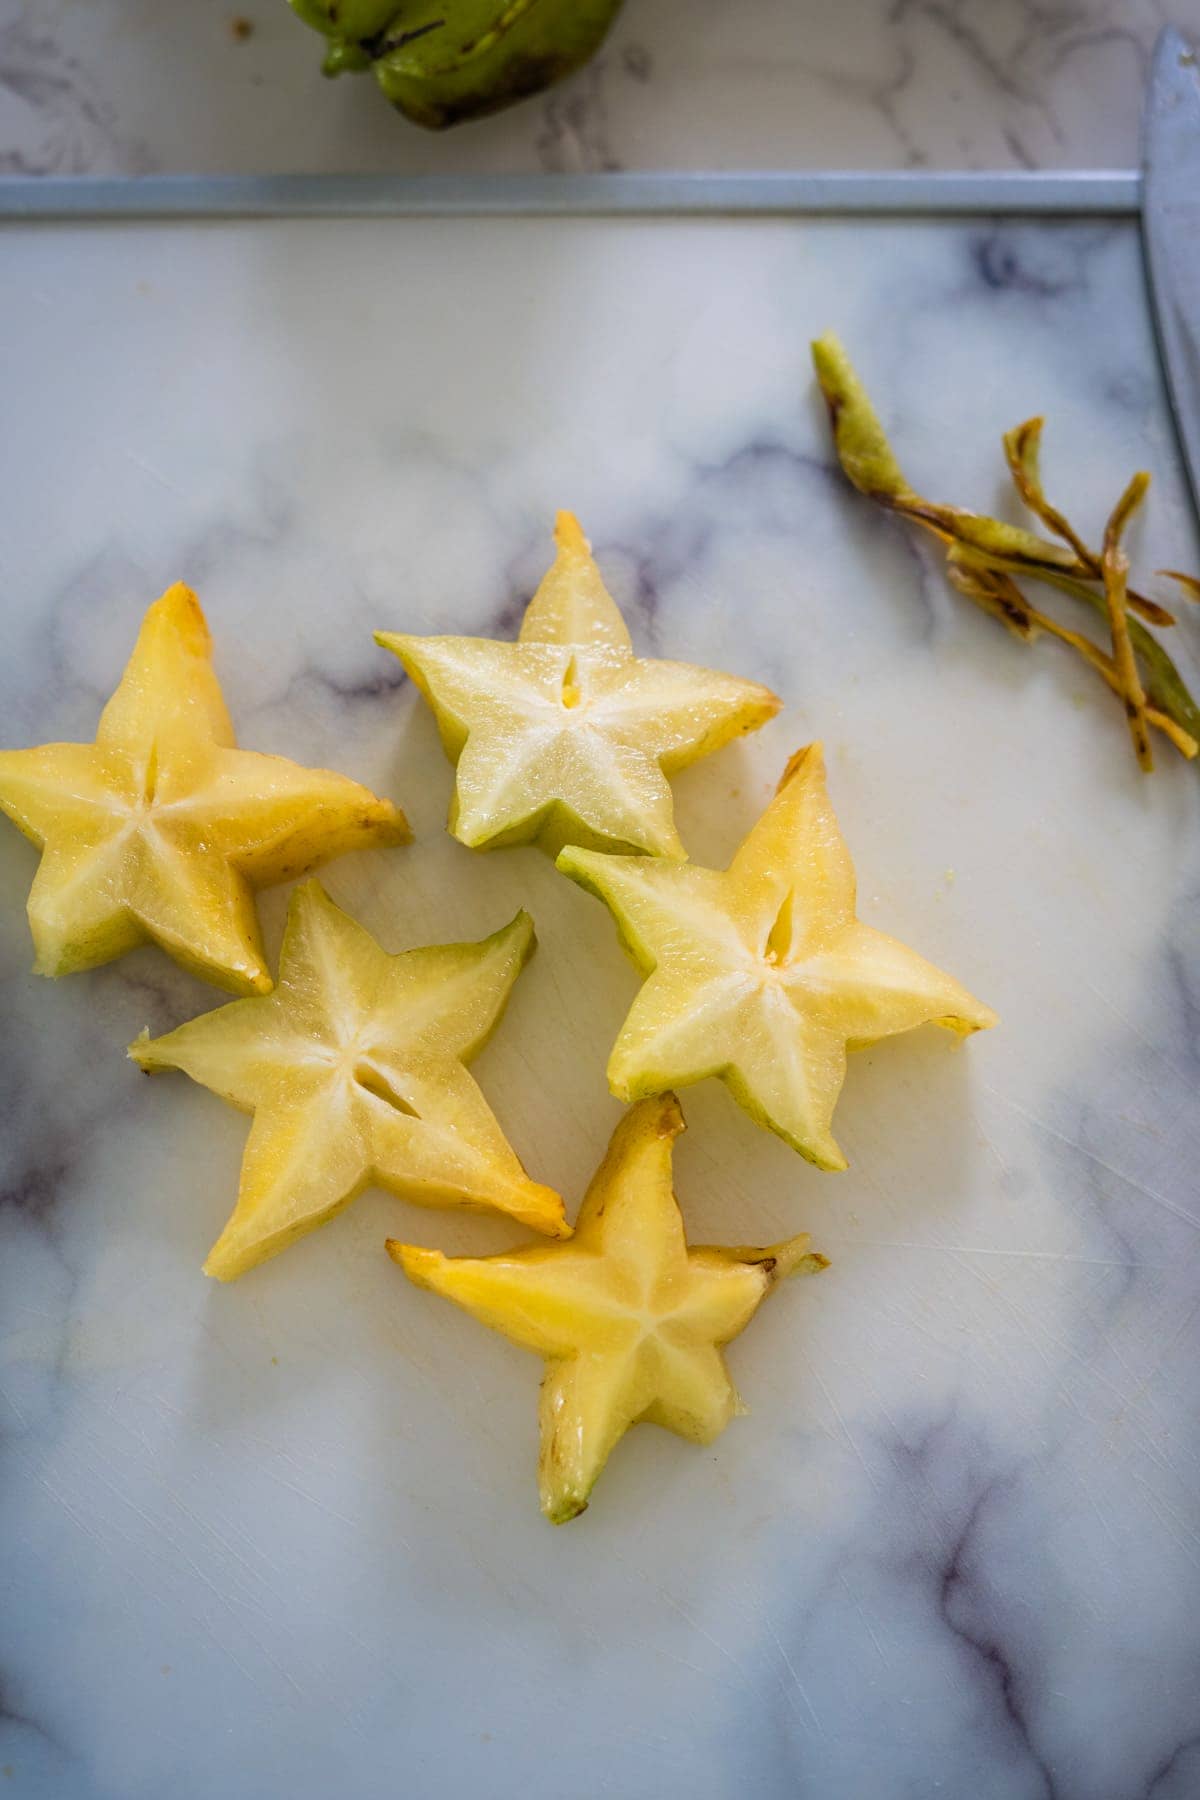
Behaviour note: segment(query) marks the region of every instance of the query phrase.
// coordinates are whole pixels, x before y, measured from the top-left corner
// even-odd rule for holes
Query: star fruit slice
[[[784,772],[777,794],[738,850],[728,871],[617,858],[569,846],[558,858],[559,869],[605,902],[635,963],[647,978],[618,1036],[608,1064],[609,1088],[626,1101],[717,1076],[754,1119],[821,1168],[840,1171],[848,1165],[831,1132],[834,1108],[845,1079],[848,1050],[933,1022],[965,1035],[996,1024],[996,1015],[958,983],[897,941],[855,918],[855,872],[828,796],[821,745],[799,751]]]
[[[235,993],[264,992],[271,988],[254,905],[254,889],[287,880],[349,850],[405,843],[411,834],[398,808],[342,775],[239,749],[212,664],[210,632],[194,593],[177,583],[149,608],[121,682],[101,714],[94,744],[60,743],[0,752],[0,807],[43,853],[27,904],[38,973],[55,977],[106,963],[147,940],[155,942],[193,973]]]
[[[523,911],[505,928],[480,942],[414,949],[390,956],[312,880],[291,896],[276,991],[220,1007],[155,1040],[143,1033],[129,1053],[147,1073],[177,1068],[254,1117],[243,1161],[236,1208],[204,1265],[207,1274],[230,1281],[328,1221],[371,1183],[424,1206],[499,1210],[546,1234],[569,1235],[559,1195],[529,1179],[465,1064],[483,1047],[503,1013],[512,986],[536,945],[532,923]]]
[[[788,1274],[823,1270],[828,1260],[810,1251],[807,1233],[769,1248],[689,1247],[672,1185],[673,1140],[685,1127],[676,1096],[669,1093],[635,1105],[622,1119],[586,1195],[571,1243],[559,1247],[533,1246],[483,1258],[456,1257],[388,1240],[389,1252],[413,1282],[445,1296],[492,1328],[547,1359],[541,1392],[539,1478],[542,1511],[552,1523],[564,1523],[583,1511],[607,1457],[630,1425],[647,1419],[701,1445],[713,1441],[742,1406],[719,1349],[745,1329],[763,1299]]]
[[[781,702],[757,683],[681,663],[636,657],[624,619],[607,591],[577,519],[563,511],[556,522],[557,558],[529,604],[516,643],[469,637],[418,637],[378,631],[376,641],[397,655],[435,713],[445,751],[458,770],[448,829],[464,844],[479,849],[536,841],[552,853],[566,843],[681,859],[685,854],[675,828],[669,775],[773,718]]]

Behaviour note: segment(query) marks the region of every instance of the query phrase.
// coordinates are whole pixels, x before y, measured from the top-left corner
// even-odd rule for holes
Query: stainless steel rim
[[[364,216],[739,215],[1034,215],[1136,217],[1141,210],[1142,178],[1133,171],[908,172],[814,171],[809,172],[544,174],[487,176],[336,174],[292,174],[268,176],[0,177],[0,221]]]

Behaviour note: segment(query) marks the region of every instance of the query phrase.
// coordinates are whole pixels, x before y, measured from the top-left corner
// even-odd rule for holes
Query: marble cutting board
[[[454,1249],[498,1249],[513,1231],[365,1195],[335,1224],[229,1289],[204,1280],[199,1264],[231,1205],[246,1121],[182,1077],[143,1081],[121,1052],[143,1024],[159,1032],[217,999],[152,950],[58,985],[33,979],[23,905],[36,857],[11,828],[0,842],[0,1793],[47,1800],[324,1800],[324,1796],[730,1797],[1181,1800],[1200,1791],[1200,1541],[1197,1504],[1200,788],[1166,749],[1153,781],[1137,773],[1112,699],[1055,646],[1025,650],[948,590],[926,548],[845,490],[810,383],[807,338],[832,323],[860,362],[912,477],[938,498],[997,505],[1002,429],[1045,411],[1047,483],[1091,535],[1132,469],[1156,474],[1139,565],[1199,562],[1153,354],[1134,228],[1119,224],[524,221],[13,227],[0,234],[0,742],[90,737],[148,602],[178,576],[201,592],[242,743],[345,769],[406,806],[416,846],[333,864],[325,884],[390,947],[486,933],[528,904],[542,945],[477,1073],[529,1169],[576,1201],[617,1117],[602,1062],[636,984],[603,910],[530,850],[473,858],[441,830],[451,783],[430,719],[371,630],[510,632],[547,559],[554,508],[579,512],[641,647],[764,678],[787,698],[776,723],[678,780],[681,833],[698,860],[725,860],[798,743],[825,738],[834,798],[859,868],[863,914],[950,969],[1001,1012],[1002,1028],[961,1047],[932,1029],[857,1057],[837,1120],[851,1172],[822,1176],[752,1125],[715,1084],[687,1092],[677,1183],[694,1240],[765,1241],[807,1227],[834,1268],[780,1293],[730,1355],[750,1413],[705,1452],[645,1427],[620,1446],[584,1519],[554,1532],[535,1509],[535,1361],[403,1281],[381,1250],[388,1232]],[[273,953],[287,894],[262,901]],[[1184,662],[1199,640],[1195,615],[1174,634]]]

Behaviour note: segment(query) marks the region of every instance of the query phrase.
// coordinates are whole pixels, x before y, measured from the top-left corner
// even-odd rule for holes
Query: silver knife
[[[1198,519],[1200,515],[1200,57],[1173,26],[1160,34],[1154,54],[1143,122],[1143,166],[1142,231],[1151,297],[1168,388]]]

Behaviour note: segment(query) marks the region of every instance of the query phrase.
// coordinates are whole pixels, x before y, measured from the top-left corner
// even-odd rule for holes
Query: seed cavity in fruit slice
[[[607,1072],[616,1097],[630,1100],[718,1075],[751,1116],[823,1169],[847,1166],[832,1131],[833,1112],[845,1078],[848,1050],[932,1022],[964,1034],[995,1024],[995,1015],[956,981],[901,944],[856,919],[854,868],[828,798],[820,745],[810,746],[791,760],[773,801],[724,871],[628,859],[568,846],[558,858],[558,868],[604,901],[645,980],[614,1046]]]
[[[121,682],[102,712],[94,744],[57,744],[0,752],[0,807],[43,853],[27,904],[38,973],[54,977],[100,965],[149,940],[193,972],[234,993],[264,992],[271,987],[254,904],[254,889],[289,879],[350,850],[401,844],[410,837],[402,812],[346,776],[239,749],[215,674],[209,630],[194,593],[177,583],[149,608]]]
[[[149,808],[153,806],[156,796],[158,780],[158,746],[157,739],[152,742],[146,764],[142,787],[142,800],[145,807]]]
[[[354,1080],[363,1090],[405,1116],[417,1119],[421,1116],[405,1097],[396,1090],[385,1076],[368,1063],[359,1063],[354,1070]]]
[[[787,1275],[826,1268],[826,1258],[810,1250],[807,1233],[767,1248],[689,1247],[672,1185],[673,1140],[685,1128],[677,1099],[669,1093],[634,1106],[621,1121],[583,1202],[572,1242],[561,1246],[534,1246],[484,1258],[453,1257],[389,1239],[388,1250],[412,1281],[448,1298],[490,1327],[547,1359],[540,1406],[539,1486],[542,1511],[555,1524],[582,1513],[608,1455],[630,1425],[644,1418],[697,1443],[710,1443],[742,1407],[719,1349],[742,1332],[767,1294]]]
[[[772,965],[786,964],[790,958],[793,942],[795,898],[795,888],[789,887],[768,936],[764,958]]]
[[[560,1197],[528,1177],[465,1065],[489,1038],[535,942],[531,921],[524,912],[487,940],[386,954],[366,930],[337,908],[315,881],[293,894],[283,943],[278,988],[268,996],[233,1002],[154,1040],[143,1033],[129,1053],[147,1072],[178,1069],[254,1116],[234,1212],[205,1264],[207,1274],[231,1280],[330,1219],[368,1185],[376,1184],[420,1205],[497,1210],[550,1235],[568,1235]]]
[[[681,663],[639,658],[574,515],[559,513],[556,528],[557,558],[529,604],[516,643],[469,637],[417,637],[378,631],[375,639],[398,656],[431,707],[457,776],[449,828],[466,846],[481,849],[535,840],[552,853],[568,842],[620,853],[640,852],[680,859],[685,855],[675,828],[669,775],[771,719],[781,702],[758,683]]]
[[[572,654],[564,671],[561,696],[562,704],[565,709],[572,710],[579,706],[581,695],[579,669],[577,656]]]

